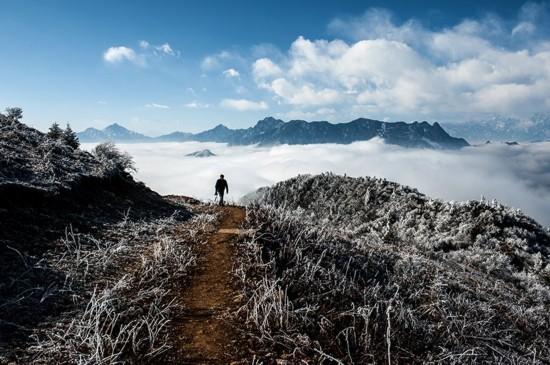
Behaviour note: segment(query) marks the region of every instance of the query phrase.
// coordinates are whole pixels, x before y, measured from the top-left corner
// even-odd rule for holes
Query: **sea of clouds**
[[[539,143],[510,146],[503,144],[495,144],[464,148],[459,151],[445,151],[418,149],[409,149],[384,144],[382,140],[374,140],[350,144],[284,145],[272,147],[240,146],[229,146],[225,144],[200,142],[119,144],[119,148],[131,154],[135,160],[138,170],[135,176],[160,194],[175,194],[191,196],[204,200],[214,199],[214,183],[222,172],[229,182],[229,199],[235,201],[256,189],[300,174],[330,172],[352,176],[373,176],[386,178],[415,188],[431,197],[448,200],[493,199],[519,209],[538,220],[542,224],[550,226],[550,143]],[[186,154],[203,149],[209,149],[218,156],[204,158],[187,157]],[[90,149],[94,145],[86,144],[85,148]]]

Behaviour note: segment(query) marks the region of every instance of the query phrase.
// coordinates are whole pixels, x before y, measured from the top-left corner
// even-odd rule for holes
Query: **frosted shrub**
[[[101,164],[101,170],[110,174],[117,174],[125,172],[128,173],[132,171],[137,171],[133,160],[128,153],[120,151],[114,144],[115,143],[108,141],[110,142],[105,142],[98,145],[94,148],[93,153]]]

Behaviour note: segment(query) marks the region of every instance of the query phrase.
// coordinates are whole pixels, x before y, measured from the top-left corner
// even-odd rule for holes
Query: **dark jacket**
[[[217,180],[215,187],[216,193],[224,194],[224,190],[228,192],[228,185],[226,180],[221,178]]]

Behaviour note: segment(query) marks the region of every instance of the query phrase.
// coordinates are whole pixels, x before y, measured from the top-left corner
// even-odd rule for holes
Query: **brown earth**
[[[228,314],[233,312],[238,308],[239,300],[238,292],[234,286],[232,270],[235,256],[232,240],[234,240],[245,217],[244,208],[234,207],[221,208],[223,216],[218,231],[210,236],[201,253],[196,274],[182,293],[183,299],[183,312],[180,318],[175,322],[177,341],[178,364],[228,364],[239,359],[237,337],[234,326],[228,322]]]

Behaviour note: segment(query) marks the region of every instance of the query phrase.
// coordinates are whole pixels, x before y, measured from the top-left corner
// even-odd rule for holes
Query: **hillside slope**
[[[187,206],[170,202],[133,179],[128,170],[131,166],[131,160],[111,145],[103,145],[92,154],[69,146],[61,139],[54,139],[12,118],[0,115],[0,363],[116,363],[155,358],[167,350],[165,329],[170,312],[176,304],[170,294],[170,286],[175,282],[184,282],[195,259],[193,239],[207,222],[215,220],[215,215],[198,212],[193,220]]]
[[[21,244],[26,239],[31,240],[28,246],[37,248],[33,239],[49,238],[48,233],[59,229],[58,223],[63,224],[71,223],[75,225],[93,226],[119,219],[122,213],[128,212],[129,216],[135,218],[171,215],[175,207],[141,183],[135,182],[132,177],[126,170],[129,157],[120,153],[120,158],[109,149],[105,150],[99,155],[72,148],[60,140],[51,139],[46,135],[17,121],[0,115],[0,223],[2,242],[9,244]]]
[[[236,269],[248,304],[243,308],[256,346],[283,358],[349,363],[416,363],[433,362],[456,363],[548,363],[550,359],[550,256],[550,233],[522,212],[491,202],[445,202],[429,198],[413,189],[381,179],[344,177],[324,174],[315,176],[299,176],[260,191],[248,209],[247,227],[256,230],[254,238],[242,241],[242,265]]]

